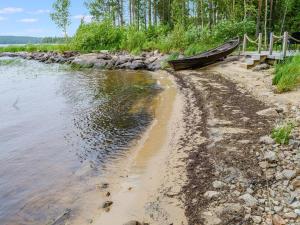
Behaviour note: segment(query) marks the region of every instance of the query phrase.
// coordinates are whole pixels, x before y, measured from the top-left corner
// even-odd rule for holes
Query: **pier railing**
[[[287,55],[287,53],[289,46],[289,40],[292,40],[296,42],[296,43],[300,43],[300,40],[297,39],[291,36],[288,32],[284,32],[284,34],[280,36],[276,36],[272,31],[270,34],[269,41],[268,45],[265,45],[266,50],[271,57],[273,53],[273,47],[275,43],[281,42],[282,44],[281,54],[284,59]],[[262,42],[262,33],[259,33],[258,37],[254,40],[250,38],[247,34],[244,34],[242,51],[244,55],[245,55],[247,48],[247,43],[249,42],[257,46],[257,51],[260,55],[263,47]]]

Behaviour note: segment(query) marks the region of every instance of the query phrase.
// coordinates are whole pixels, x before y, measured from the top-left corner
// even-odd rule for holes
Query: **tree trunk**
[[[267,29],[268,13],[268,0],[265,0],[265,14],[264,29],[264,37],[265,35],[264,40],[265,48],[267,45],[267,32],[268,34]]]
[[[262,0],[258,0],[258,6],[257,15],[256,30],[256,35],[257,37],[260,32],[261,15],[262,5]]]
[[[212,1],[209,1],[209,28],[211,31],[212,27],[213,19],[212,16],[213,18],[212,13]]]
[[[244,0],[244,21],[246,21],[247,17],[247,0]]]
[[[283,31],[285,23],[286,17],[288,7],[287,4],[284,12],[284,15],[282,21],[280,32],[280,36],[283,32]]]
[[[200,0],[201,8],[201,22],[202,30],[204,27],[204,18],[203,5],[203,0]]]
[[[153,4],[154,16],[154,24],[156,27],[157,23],[157,5],[156,1],[158,0],[153,0]]]
[[[273,12],[274,4],[273,0],[270,0],[270,5],[269,9],[270,7],[269,22],[269,32],[272,32],[273,30]]]
[[[151,6],[152,8],[151,0],[148,0],[148,26],[149,28],[152,24],[152,15],[151,8],[152,10]]]

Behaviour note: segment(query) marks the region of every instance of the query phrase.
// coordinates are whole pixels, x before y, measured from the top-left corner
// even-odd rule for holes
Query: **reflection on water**
[[[151,101],[157,90],[155,81],[145,72],[111,71],[104,72],[89,70],[77,72],[71,71],[66,67],[55,65],[47,65],[31,61],[4,59],[3,57],[0,61],[0,203],[0,224],[43,224],[59,215],[67,208],[76,209],[83,201],[82,196],[94,188],[95,183],[93,177],[101,175],[104,168],[105,163],[125,153],[130,141],[138,137],[152,119]]]

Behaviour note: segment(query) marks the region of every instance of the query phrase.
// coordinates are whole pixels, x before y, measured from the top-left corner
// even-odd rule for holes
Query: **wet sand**
[[[170,144],[175,136],[175,129],[182,127],[177,123],[181,120],[183,106],[182,97],[177,91],[176,85],[173,79],[165,72],[161,71],[157,73],[153,73],[153,75],[164,89],[155,100],[154,106],[155,110],[155,118],[152,124],[128,155],[128,157],[117,162],[113,166],[102,182],[110,184],[107,188],[100,190],[104,197],[108,191],[111,196],[102,198],[102,204],[106,201],[112,201],[113,203],[108,212],[102,208],[97,214],[99,215],[92,218],[93,224],[110,224],[121,225],[129,221],[134,220],[151,224],[186,224],[183,207],[179,201],[173,196],[167,195],[167,193],[179,194],[181,185],[184,180],[184,171],[179,162],[181,155],[174,151],[176,148]],[[176,135],[180,134],[177,129]],[[173,168],[176,164],[177,168]]]

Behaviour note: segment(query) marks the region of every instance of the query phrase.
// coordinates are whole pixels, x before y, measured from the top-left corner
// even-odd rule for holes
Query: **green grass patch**
[[[289,143],[290,135],[292,131],[295,126],[292,122],[288,122],[274,128],[272,131],[271,137],[275,140],[276,143],[281,144],[287,144]]]
[[[13,65],[20,63],[20,60],[18,59],[1,59],[0,62],[0,66],[4,66]]]
[[[278,91],[281,92],[285,92],[290,91],[297,87],[300,83],[300,55],[298,55],[284,61],[276,65],[275,70],[275,75],[272,82],[274,86],[275,84],[276,86]]]
[[[34,45],[30,44],[28,45],[13,45],[2,47],[0,47],[0,52],[48,52],[52,51],[61,52],[71,50],[71,47],[67,44],[58,45],[46,44],[42,44]]]

